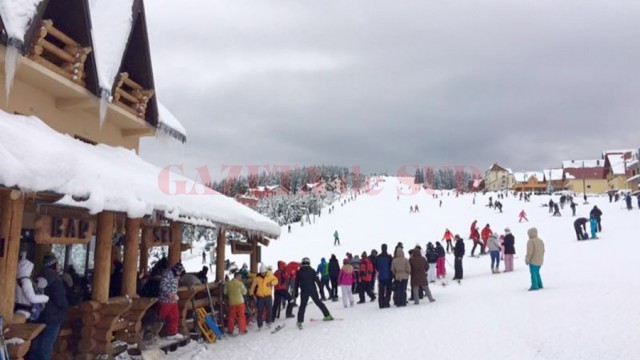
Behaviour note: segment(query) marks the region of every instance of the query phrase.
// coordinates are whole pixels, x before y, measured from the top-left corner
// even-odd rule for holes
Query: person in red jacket
[[[519,216],[519,222],[522,222],[522,220],[526,220],[524,221],[528,222],[527,216],[525,210],[524,212],[524,208],[520,213]],[[572,207],[572,209],[575,209],[575,207]],[[574,210],[574,214],[575,216],[575,212]]]
[[[483,229],[481,233],[482,240],[484,245],[485,246],[481,248],[481,255],[483,255],[485,254],[485,250],[484,250],[487,246],[489,237],[493,234],[492,229],[491,231],[490,226],[488,223]]]
[[[365,303],[365,291],[370,298],[374,302],[376,298],[372,290],[370,285],[373,278],[374,269],[371,261],[368,257],[366,252],[362,252],[358,273],[359,283],[359,300],[358,304]]]
[[[272,310],[272,323],[275,319],[280,317],[280,311],[284,302],[287,301],[286,314],[286,318],[291,318],[295,317],[292,313],[293,309],[293,299],[289,291],[290,284],[292,280],[292,274],[286,270],[286,264],[282,261],[278,261],[278,269],[273,275],[278,279],[278,283],[275,287],[275,298]]]
[[[478,220],[474,220],[472,224],[471,223],[470,234],[470,238],[473,242],[473,247],[471,253],[472,258],[473,256],[476,248],[479,243],[481,247],[481,253],[484,253],[484,247],[483,243],[480,243],[480,239],[480,234],[476,225]]]
[[[453,246],[452,241],[454,237],[452,233],[449,229],[446,229],[446,230],[443,236],[443,240],[446,241],[446,249],[447,253],[450,253],[450,249],[453,249]]]

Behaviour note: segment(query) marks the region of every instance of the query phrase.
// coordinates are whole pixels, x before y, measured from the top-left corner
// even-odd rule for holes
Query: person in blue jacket
[[[387,251],[387,244],[382,244],[381,249],[381,253],[377,256],[375,265],[378,276],[378,296],[379,308],[381,309],[390,307],[391,294],[392,288],[392,277],[391,268],[392,258]]]
[[[591,239],[596,239],[597,229],[598,223],[596,217],[592,215],[590,218],[591,237]]]
[[[324,288],[326,287],[329,299],[332,295],[332,291],[329,285],[330,281],[329,270],[328,265],[325,258],[322,258],[320,263],[317,268],[317,272],[320,276],[321,282],[320,293],[322,302],[328,300],[324,293]]]

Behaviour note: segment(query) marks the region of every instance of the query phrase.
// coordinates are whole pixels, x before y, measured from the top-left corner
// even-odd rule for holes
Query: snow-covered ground
[[[314,265],[334,252],[341,260],[348,251],[356,255],[387,243],[392,250],[400,240],[407,250],[417,244],[440,241],[446,228],[468,239],[470,222],[477,218],[480,228],[487,223],[500,234],[508,225],[516,237],[515,272],[491,274],[489,257],[464,257],[464,279],[461,285],[451,282],[449,286],[430,285],[437,302],[380,310],[377,303],[368,303],[344,309],[341,302],[326,302],[333,316],[345,319],[328,323],[307,321],[302,332],[295,327],[295,319],[278,319],[276,323],[288,323],[283,330],[273,335],[252,325],[248,335],[225,339],[204,349],[201,345],[193,344],[171,357],[198,359],[216,358],[257,359],[275,357],[289,359],[379,359],[409,355],[440,359],[637,359],[640,353],[640,308],[638,302],[640,287],[636,272],[640,243],[636,237],[640,216],[635,197],[633,211],[626,211],[622,202],[610,203],[606,197],[589,198],[590,204],[585,206],[579,198],[578,216],[587,216],[594,204],[601,208],[603,230],[599,240],[576,242],[570,208],[565,207],[562,217],[552,217],[541,204],[548,202],[550,196],[533,196],[531,203],[524,203],[511,196],[503,200],[503,214],[486,207],[489,195],[478,195],[473,206],[473,195],[442,195],[443,206],[424,191],[413,194],[395,178],[387,178],[377,192],[364,195],[342,207],[338,204],[330,216],[326,211],[313,225],[293,226],[289,235],[284,227],[281,238],[262,250],[264,262],[275,266],[277,260],[296,261],[307,255]],[[546,247],[545,261],[541,273],[545,288],[537,292],[529,292],[529,272],[523,261],[529,227],[537,227]],[[309,305],[306,318],[322,316],[314,304]],[[518,213],[523,209],[527,212],[530,223],[518,223]],[[332,233],[339,230],[342,246],[334,248]],[[188,267],[196,271],[201,265],[196,258],[188,263]],[[409,206],[419,204],[420,213],[410,215]],[[248,256],[234,256],[237,263],[248,262]],[[451,279],[453,270],[447,265],[447,278]],[[467,240],[465,244],[469,255],[472,243]],[[452,264],[452,254],[446,258]]]

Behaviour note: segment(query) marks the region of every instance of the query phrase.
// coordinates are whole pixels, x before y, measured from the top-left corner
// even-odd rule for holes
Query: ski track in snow
[[[333,316],[346,319],[329,323],[308,321],[310,317],[319,318],[322,313],[310,302],[303,331],[296,329],[295,319],[278,319],[273,326],[286,321],[289,325],[274,335],[251,324],[248,335],[223,340],[202,351],[202,345],[191,344],[177,357],[203,360],[209,357],[255,359],[277,356],[288,359],[324,359],[329,358],[376,359],[418,354],[440,359],[635,359],[640,350],[640,311],[637,304],[640,288],[635,272],[640,245],[635,235],[640,213],[637,208],[627,212],[622,201],[610,204],[607,197],[589,198],[590,204],[585,206],[579,198],[577,215],[586,217],[595,203],[603,211],[601,240],[576,242],[570,208],[565,207],[561,217],[552,217],[542,204],[548,202],[550,196],[532,196],[531,203],[524,203],[511,196],[503,200],[504,213],[500,214],[485,206],[490,195],[496,200],[496,194],[477,195],[476,204],[472,205],[472,195],[448,196],[444,191],[442,208],[437,207],[439,200],[424,192],[396,197],[400,184],[397,178],[387,178],[377,195],[363,195],[341,207],[338,202],[330,216],[325,209],[314,225],[293,224],[291,235],[283,226],[282,237],[263,250],[263,261],[275,267],[278,260],[298,261],[305,256],[310,257],[313,265],[335,253],[341,261],[347,252],[359,254],[387,243],[391,251],[399,240],[404,244],[405,252],[417,244],[439,241],[447,228],[467,239],[471,222],[476,218],[481,229],[487,223],[501,234],[508,225],[516,239],[515,272],[491,274],[489,256],[464,258],[464,279],[461,285],[451,281],[445,288],[438,283],[430,285],[436,303],[408,304],[406,308],[379,309],[375,301],[345,309],[340,302],[325,302]],[[536,226],[547,248],[541,274],[545,288],[537,292],[528,292],[529,273],[524,261],[528,228]],[[187,270],[194,271],[201,267],[201,256],[186,261]],[[250,261],[247,255],[227,254],[239,264]],[[334,247],[332,233],[337,229],[343,246]],[[524,208],[530,223],[518,223],[518,214]],[[421,213],[409,214],[409,206],[419,204]],[[465,239],[467,256],[473,242]],[[447,279],[451,279],[453,271],[447,263]],[[405,190],[412,180],[403,179]],[[446,259],[453,265],[453,256],[448,254]]]

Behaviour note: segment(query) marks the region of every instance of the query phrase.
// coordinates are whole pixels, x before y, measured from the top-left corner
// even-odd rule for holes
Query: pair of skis
[[[2,316],[0,316],[0,360],[9,360],[9,356],[5,341],[4,334],[4,320]]]

